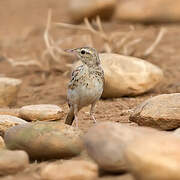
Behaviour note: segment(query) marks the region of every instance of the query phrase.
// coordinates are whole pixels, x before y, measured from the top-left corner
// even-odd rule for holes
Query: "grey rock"
[[[80,130],[71,126],[58,122],[36,122],[34,123],[30,123],[13,127],[6,131],[4,138],[7,148],[13,150],[17,149],[26,151],[32,159],[41,159],[62,158],[66,158],[74,156],[79,154],[81,151],[83,147],[82,146],[81,138],[80,138],[82,134]]]
[[[87,151],[90,157],[98,164],[101,169],[112,172],[123,172],[127,170],[127,166],[126,162],[124,158],[124,151],[126,146],[133,141],[136,137],[141,136],[148,133],[150,134],[155,132],[158,130],[150,129],[151,128],[134,127],[129,125],[116,123],[108,122],[102,122],[104,123],[100,123],[88,130],[83,139],[84,139],[84,144]]]
[[[171,94],[164,94],[153,97],[145,101],[136,107],[135,111],[134,111],[130,117],[130,120],[137,123],[139,125],[144,126],[148,126],[164,130],[169,130],[174,129],[180,127],[180,93],[175,93]]]

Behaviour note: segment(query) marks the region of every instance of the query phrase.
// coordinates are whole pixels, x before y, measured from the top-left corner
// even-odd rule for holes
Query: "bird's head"
[[[90,66],[99,65],[100,63],[99,57],[97,52],[96,49],[89,47],[81,47],[83,48],[78,48],[66,50],[66,52],[69,52],[75,54],[82,62],[88,66]]]

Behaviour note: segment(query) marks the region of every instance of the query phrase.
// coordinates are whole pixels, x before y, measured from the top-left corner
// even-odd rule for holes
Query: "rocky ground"
[[[66,98],[67,84],[69,80],[72,65],[76,60],[66,54],[55,52],[53,57],[47,46],[44,37],[47,27],[48,9],[52,8],[52,22],[60,22],[73,23],[68,9],[67,0],[28,1],[20,0],[15,2],[11,0],[0,2],[0,76],[22,80],[17,82],[12,79],[5,80],[1,77],[0,94],[11,94],[1,99],[0,103],[5,105],[9,104],[10,110],[6,107],[0,108],[0,130],[5,142],[0,138],[0,145],[3,149],[5,146],[16,151],[4,150],[0,151],[0,179],[6,180],[17,179],[79,179],[101,179],[108,180],[159,179],[179,179],[179,162],[177,158],[179,154],[178,129],[174,133],[176,137],[165,131],[161,132],[153,129],[138,129],[137,125],[154,127],[163,130],[173,130],[180,127],[179,97],[180,87],[179,79],[180,71],[179,61],[180,55],[179,47],[180,25],[175,23],[171,24],[153,23],[148,24],[140,23],[123,22],[113,16],[110,20],[102,21],[104,32],[96,33],[91,33],[87,30],[75,29],[71,26],[64,28],[62,24],[58,28],[51,24],[48,37],[52,36],[59,50],[89,45],[94,46],[100,53],[109,52],[131,56],[147,60],[136,64],[134,59],[126,60],[123,56],[121,63],[113,56],[108,57],[108,61],[103,58],[103,67],[112,70],[105,75],[109,83],[103,97],[97,104],[95,116],[98,122],[110,121],[114,124],[101,124],[94,129],[87,131],[94,125],[88,114],[89,107],[84,108],[79,114],[79,130],[63,124],[68,108]],[[85,132],[89,132],[84,138],[85,150],[81,143],[80,136],[84,136]],[[169,149],[171,143],[170,155],[163,149],[157,147],[164,146]],[[94,29],[98,30],[98,20],[92,23]],[[37,104],[53,104],[48,106],[27,106]],[[138,169],[153,176],[147,178],[145,173],[140,173]],[[116,64],[110,68],[109,59]],[[8,130],[10,126],[18,125],[14,129]],[[157,167],[163,170],[156,174]],[[62,159],[70,157],[70,162]],[[170,95],[162,95],[160,94],[178,93]],[[71,177],[62,177],[66,173]],[[147,160],[152,165],[148,168]],[[156,65],[151,67],[147,62]],[[134,135],[137,140],[132,142]],[[38,120],[42,122],[29,123]],[[142,75],[143,68],[147,69]],[[153,47],[159,39],[158,45]],[[49,120],[58,120],[53,123]],[[85,173],[79,172],[82,168]],[[62,138],[64,143],[58,141]],[[136,168],[137,161],[140,165]],[[106,139],[106,131],[109,133]],[[115,122],[119,124],[116,128]],[[117,152],[118,148],[123,150]],[[114,2],[110,3],[111,8]],[[152,46],[152,51],[148,48]],[[148,147],[146,152],[144,147]],[[164,155],[168,159],[163,159]],[[114,85],[118,86],[113,89]]]

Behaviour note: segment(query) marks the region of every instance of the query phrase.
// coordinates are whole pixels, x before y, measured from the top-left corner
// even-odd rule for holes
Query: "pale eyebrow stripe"
[[[88,54],[91,54],[90,51],[86,50],[84,51]]]

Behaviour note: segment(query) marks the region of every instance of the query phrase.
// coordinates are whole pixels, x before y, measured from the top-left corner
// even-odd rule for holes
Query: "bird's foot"
[[[91,115],[92,120],[93,118],[93,123],[96,124],[97,123],[96,119],[94,115]]]

